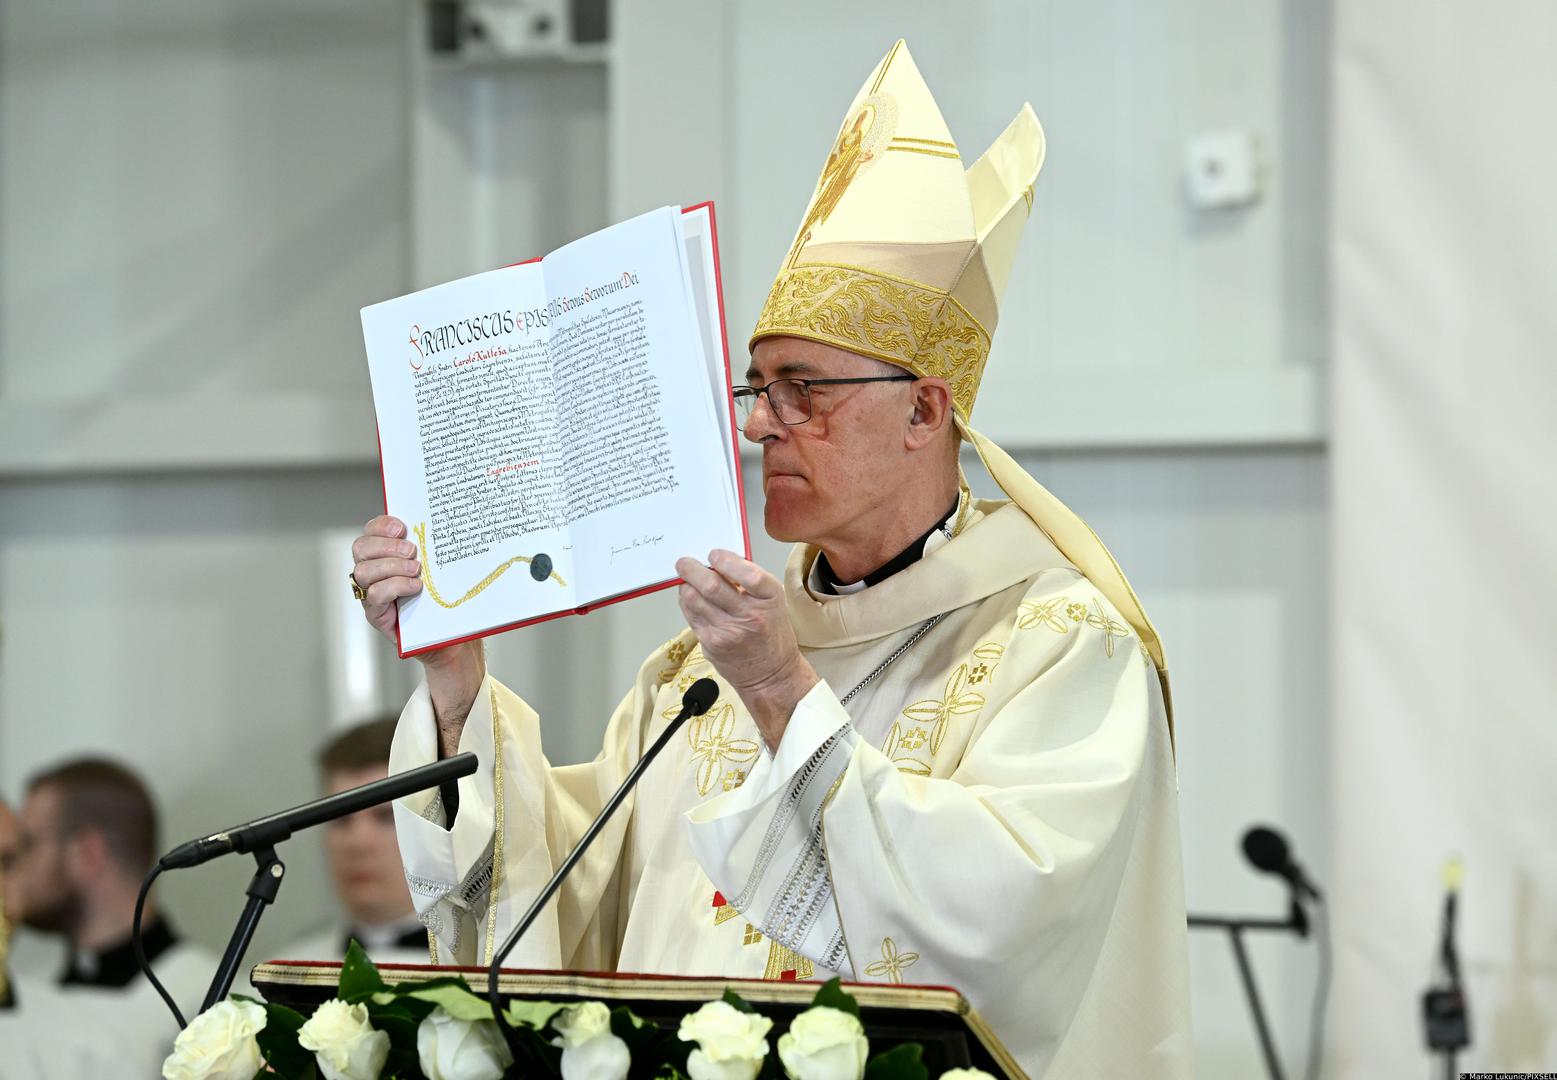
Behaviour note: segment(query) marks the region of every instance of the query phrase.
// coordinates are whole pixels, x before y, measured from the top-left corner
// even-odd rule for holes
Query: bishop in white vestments
[[[608,724],[600,757],[586,765],[551,767],[534,710],[487,671],[479,644],[458,645],[423,657],[427,678],[401,715],[390,768],[397,772],[457,751],[475,751],[481,768],[451,792],[408,798],[394,808],[411,891],[439,962],[485,962],[698,678],[716,679],[721,697],[659,757],[510,960],[519,967],[940,984],[960,988],[1032,1076],[1190,1076],[1186,938],[1171,721],[1162,646],[1118,566],[1088,527],[971,425],[971,414],[1043,153],[1043,134],[1029,106],[968,170],[904,44],[897,43],[852,103],[753,335],[748,385],[735,390],[746,438],[762,446],[766,528],[795,544],[781,580],[730,551],[677,562],[686,627],[648,658]],[[387,517],[372,521],[354,548],[369,621],[392,631],[396,599],[422,587],[403,523]],[[970,441],[1009,500],[974,500],[957,466],[960,442]]]

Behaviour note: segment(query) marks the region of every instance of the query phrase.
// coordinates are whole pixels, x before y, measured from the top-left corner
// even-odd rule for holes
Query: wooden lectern
[[[566,1002],[598,1000],[610,1006],[625,1005],[639,1016],[674,1030],[681,1017],[731,989],[774,1022],[771,1039],[786,1031],[791,1020],[810,1005],[818,987],[817,983],[722,978],[515,970],[502,971],[499,986],[502,997]],[[1024,1079],[1026,1075],[959,991],[947,987],[845,983],[844,987],[858,1002],[873,1055],[907,1041],[924,1045],[923,1061],[933,1079],[949,1068],[973,1066],[997,1075]],[[250,981],[267,999],[307,1014],[334,995],[339,979],[340,963],[275,961],[256,965]],[[486,987],[487,969],[385,964],[377,969],[389,984],[460,974],[479,995]]]

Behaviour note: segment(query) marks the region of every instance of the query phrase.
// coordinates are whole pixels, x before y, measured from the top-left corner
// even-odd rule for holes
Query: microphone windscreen
[[[692,684],[684,694],[683,705],[689,716],[700,716],[707,712],[719,696],[718,684],[710,678],[701,678]]]
[[[1269,872],[1281,872],[1288,866],[1290,858],[1289,848],[1285,839],[1277,832],[1267,827],[1257,826],[1249,830],[1243,838],[1242,847],[1247,858],[1258,869]]]

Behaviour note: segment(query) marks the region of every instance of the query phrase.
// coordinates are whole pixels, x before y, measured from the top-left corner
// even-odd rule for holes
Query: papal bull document
[[[386,512],[403,520],[418,551],[423,589],[398,605],[401,656],[549,618],[570,614],[679,583],[673,563],[684,555],[704,558],[715,547],[750,553],[743,505],[712,203],[655,210],[579,239],[538,259],[468,277],[366,307],[361,314],[379,434]]]

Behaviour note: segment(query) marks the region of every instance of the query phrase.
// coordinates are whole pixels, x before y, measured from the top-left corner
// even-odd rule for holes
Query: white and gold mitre
[[[975,447],[994,479],[1129,622],[1158,670],[1171,723],[1171,704],[1164,653],[1157,634],[1113,556],[1083,520],[1045,489],[1000,448],[969,425],[1020,236],[1032,208],[1034,186],[1046,153],[1043,131],[1030,105],[1024,104],[1017,117],[974,164],[964,171],[961,155],[903,40],[898,41],[874,70],[848,109],[803,219],[759,317],[749,344],[778,335],[814,340],[897,365],[921,377],[940,377],[950,384],[957,426]]]
[[[750,343],[775,334],[808,338],[900,365],[917,374],[947,379],[959,418],[969,420],[1020,235],[1031,208],[1033,187],[1044,157],[1044,132],[1027,104],[985,154],[966,172],[946,123],[901,39],[875,69],[849,108],[797,234],[759,318]]]

